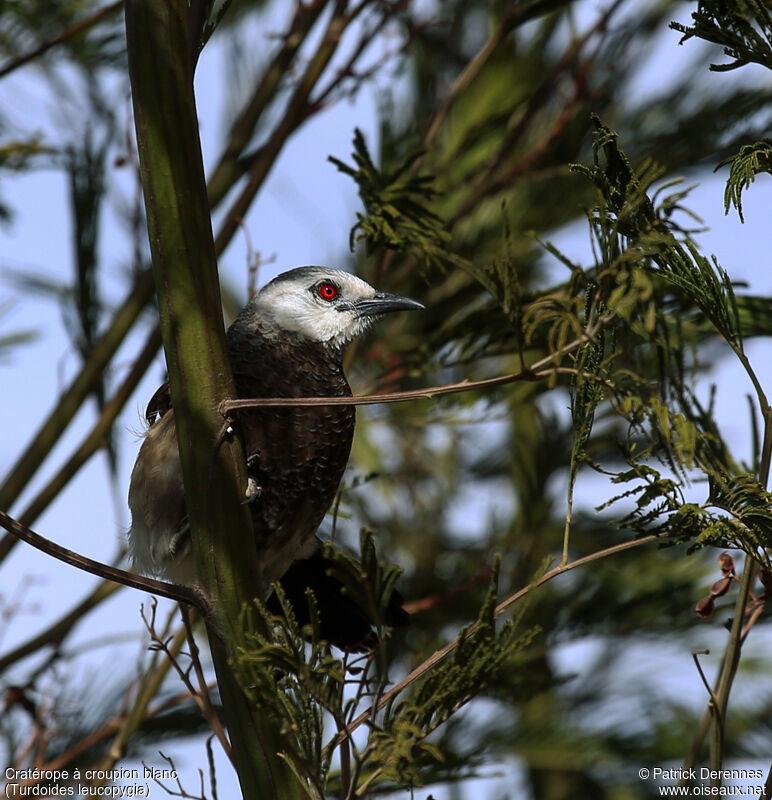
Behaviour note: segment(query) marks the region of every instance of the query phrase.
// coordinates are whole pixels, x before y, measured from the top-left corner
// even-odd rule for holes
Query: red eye
[[[338,290],[336,286],[330,283],[322,283],[318,288],[318,293],[321,298],[327,301],[331,301],[337,296]]]

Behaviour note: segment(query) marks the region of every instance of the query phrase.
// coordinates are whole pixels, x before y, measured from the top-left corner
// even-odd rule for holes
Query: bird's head
[[[424,305],[403,296],[378,291],[360,278],[341,270],[315,266],[295,268],[279,275],[262,288],[249,304],[248,310],[259,318],[261,327],[294,333],[306,339],[342,347],[366,330],[374,320],[384,314],[398,311],[423,309]]]

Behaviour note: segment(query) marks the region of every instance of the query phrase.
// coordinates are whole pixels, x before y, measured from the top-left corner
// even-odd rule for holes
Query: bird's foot
[[[185,516],[173,534],[169,541],[168,556],[173,559],[190,546],[190,524],[187,516]]]
[[[260,453],[256,452],[249,455],[246,462],[248,480],[245,494],[246,498],[242,504],[248,504],[253,502],[261,496],[263,490],[259,483],[257,476]]]
[[[261,495],[263,490],[255,478],[249,476],[245,494],[245,500],[241,502],[243,505],[250,504],[257,500]]]

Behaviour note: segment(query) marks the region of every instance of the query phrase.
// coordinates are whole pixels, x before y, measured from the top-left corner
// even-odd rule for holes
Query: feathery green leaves
[[[754,62],[772,70],[772,20],[768,4],[762,0],[700,0],[697,11],[692,13],[692,27],[673,22],[669,27],[682,33],[681,43],[695,37],[722,46],[725,54],[733,60],[727,64],[711,64],[710,69],[714,71],[729,71]]]
[[[512,656],[531,642],[534,631],[519,636],[515,622],[507,621],[497,631],[495,617],[500,559],[496,559],[487,594],[476,623],[459,634],[456,648],[452,655],[430,672],[408,698],[395,703],[387,713],[382,725],[374,728],[372,761],[386,778],[401,786],[420,785],[421,769],[429,762],[442,758],[442,753],[430,742],[425,741],[428,736],[475,696],[482,692],[489,682]]]
[[[756,176],[764,172],[772,174],[772,140],[765,139],[754,143],[742,146],[737,154],[722,161],[717,168],[730,164],[730,172],[727,182],[724,197],[725,213],[729,213],[730,205],[734,205],[738,213],[740,220],[744,222],[742,202],[742,195],[755,180]]]
[[[354,134],[352,156],[355,166],[351,166],[332,156],[328,158],[339,170],[353,178],[357,185],[366,213],[357,212],[357,222],[350,231],[349,243],[352,250],[357,242],[364,242],[367,252],[371,253],[378,248],[386,248],[406,253],[414,257],[419,264],[441,266],[454,260],[444,246],[450,235],[442,228],[442,220],[427,206],[436,196],[432,176],[414,174],[413,167],[422,154],[416,150],[392,170],[384,172],[375,165],[361,131],[357,127]]]

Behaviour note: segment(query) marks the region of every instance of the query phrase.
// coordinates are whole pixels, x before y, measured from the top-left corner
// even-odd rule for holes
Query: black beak
[[[353,304],[358,317],[362,317],[380,315],[393,312],[409,310],[423,310],[425,307],[420,303],[409,298],[395,294],[382,292],[376,292],[372,298],[359,301]]]

